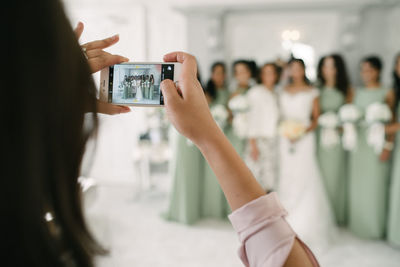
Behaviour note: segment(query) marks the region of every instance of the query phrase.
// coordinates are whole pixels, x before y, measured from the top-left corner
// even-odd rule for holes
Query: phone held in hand
[[[158,63],[142,62],[128,62],[126,63],[118,64],[102,69],[100,76],[100,100],[104,102],[123,105],[142,106],[164,106],[164,101],[160,86],[161,82],[165,79],[169,79],[175,82],[177,81],[180,74],[181,67],[181,63],[169,62]]]

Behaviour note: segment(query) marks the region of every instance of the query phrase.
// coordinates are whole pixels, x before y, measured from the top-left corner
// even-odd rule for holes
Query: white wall
[[[362,57],[369,54],[378,54],[385,62],[383,81],[384,85],[391,85],[391,71],[395,54],[400,50],[400,1],[395,5],[391,4],[385,5],[365,2],[365,5],[353,5],[344,3],[333,8],[329,6],[325,8],[321,6],[313,8],[304,7],[300,5],[298,9],[289,6],[272,9],[265,8],[255,9],[250,8],[238,9],[221,8],[216,10],[210,8],[182,10],[187,18],[188,51],[196,55],[198,59],[204,82],[209,76],[209,67],[214,61],[223,59],[230,64],[234,60],[240,58],[253,58],[260,64],[286,54],[281,45],[281,32],[286,29],[295,29],[300,31],[301,35],[300,42],[311,45],[315,50],[315,57],[316,61],[323,55],[335,52],[342,53],[346,59],[351,78],[355,86],[360,85],[359,72],[359,62]],[[218,41],[216,47],[208,45],[214,39]]]

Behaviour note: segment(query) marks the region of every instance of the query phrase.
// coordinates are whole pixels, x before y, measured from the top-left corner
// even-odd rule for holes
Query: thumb
[[[169,79],[165,79],[167,80],[163,80],[160,86],[164,97],[164,101],[166,106],[171,106],[176,104],[182,100],[181,96],[179,95],[178,90],[175,85],[173,81]]]

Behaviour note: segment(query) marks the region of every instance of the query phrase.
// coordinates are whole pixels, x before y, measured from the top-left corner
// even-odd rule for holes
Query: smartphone
[[[160,87],[160,83],[165,79],[170,79],[177,83],[181,68],[181,63],[169,62],[158,63],[142,62],[126,62],[128,63],[117,64],[101,70],[100,79],[100,100],[106,102],[116,104],[138,106],[164,106],[164,99]]]

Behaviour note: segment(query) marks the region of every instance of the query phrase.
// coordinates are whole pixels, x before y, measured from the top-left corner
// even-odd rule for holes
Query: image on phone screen
[[[165,79],[173,79],[174,75],[174,64],[118,64],[110,67],[110,86],[110,92],[111,102],[117,104],[132,104],[155,105],[163,105],[163,97],[160,88],[161,81]]]

